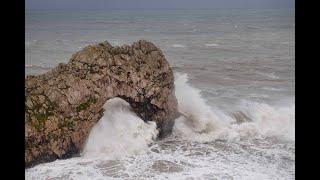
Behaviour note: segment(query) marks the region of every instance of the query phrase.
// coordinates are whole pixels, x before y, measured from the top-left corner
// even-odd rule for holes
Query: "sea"
[[[161,140],[156,138],[158,133],[155,122],[145,122],[132,112],[129,104],[121,99],[116,98],[106,101],[104,115],[92,129],[80,157],[78,157],[41,164],[25,170],[26,179],[71,179],[75,180],[100,179],[135,179],[228,180],[286,180],[295,179],[295,9],[217,9],[195,10],[27,10],[25,12],[25,67],[26,75],[35,75],[44,73],[61,63],[67,63],[72,54],[86,46],[107,40],[114,46],[133,43],[141,38],[150,41],[160,48],[173,69],[175,78],[175,94],[177,98],[179,111],[185,115],[176,119],[172,134]]]

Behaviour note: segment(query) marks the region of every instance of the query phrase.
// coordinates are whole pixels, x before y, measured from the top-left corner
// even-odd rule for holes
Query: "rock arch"
[[[143,40],[134,42],[131,46],[127,45],[113,47],[107,42],[97,44],[88,46],[73,55],[67,64],[60,64],[55,68],[44,74],[35,76],[31,75],[26,77],[25,96],[26,94],[25,108],[25,163],[27,167],[43,162],[47,162],[60,158],[67,158],[77,154],[82,149],[86,139],[92,127],[101,117],[103,112],[102,107],[107,100],[118,96],[128,102],[139,117],[146,121],[155,121],[160,131],[160,138],[171,132],[174,119],[178,116],[177,107],[177,101],[174,94],[174,79],[172,70],[161,51],[153,43]]]

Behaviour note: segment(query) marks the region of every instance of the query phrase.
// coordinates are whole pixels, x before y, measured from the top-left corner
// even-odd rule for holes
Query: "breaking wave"
[[[133,112],[132,112],[129,104],[125,101],[119,98],[114,98],[107,101],[107,102],[104,106],[104,115],[94,127],[91,131],[84,149],[82,153],[83,157],[108,156],[115,159],[120,158],[127,155],[131,155],[139,152],[143,150],[147,149],[148,145],[157,137],[158,131],[156,128],[156,123],[151,121],[146,123],[141,119]]]
[[[91,131],[84,149],[80,157],[40,164],[32,168],[26,169],[26,179],[148,179],[205,179],[213,177],[220,179],[284,179],[294,179],[294,126],[295,120],[294,116],[295,106],[291,104],[278,106],[244,100],[235,104],[230,113],[226,111],[208,105],[201,95],[201,91],[188,83],[188,76],[185,74],[175,73],[175,92],[178,102],[179,110],[183,115],[176,120],[171,136],[159,141],[155,141],[158,131],[154,122],[146,123],[135,114],[127,102],[118,98],[109,99],[104,106],[104,115]],[[274,142],[264,137],[274,137],[286,140],[287,144]],[[249,138],[259,138],[258,143]]]
[[[175,73],[175,79],[176,95],[178,102],[178,109],[184,115],[176,119],[173,133],[177,136],[184,139],[199,141],[210,141],[218,139],[231,140],[236,140],[242,137],[257,137],[262,136],[275,137],[286,140],[295,140],[295,105],[293,104],[281,105],[283,106],[275,105],[273,106],[268,104],[243,100],[235,105],[236,110],[230,114],[220,109],[209,106],[201,95],[200,90],[191,86],[188,82],[188,78],[187,74],[183,74]]]
[[[294,115],[295,109],[295,105],[277,106],[273,106],[263,103],[248,101],[244,100],[236,104],[232,113],[228,113],[224,110],[209,106],[201,95],[201,91],[188,83],[188,78],[187,74],[175,73],[175,94],[177,98],[179,112],[183,115],[175,120],[175,124],[173,130],[173,136],[186,140],[202,142],[207,142],[219,139],[224,140],[236,141],[242,138],[276,137],[280,139],[290,140],[294,140],[295,136],[295,119]],[[138,153],[146,149],[156,138],[158,134],[155,122],[145,122],[132,111],[130,105],[125,101],[119,98],[114,98],[107,101],[104,107],[105,112],[103,116],[93,128],[90,134],[82,154],[84,156],[97,156],[102,155],[117,158]]]

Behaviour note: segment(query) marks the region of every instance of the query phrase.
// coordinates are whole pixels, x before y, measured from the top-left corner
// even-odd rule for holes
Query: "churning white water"
[[[90,134],[86,145],[82,154],[84,157],[101,156],[109,156],[112,158],[120,158],[127,155],[131,155],[147,149],[148,145],[157,137],[158,131],[156,128],[156,123],[151,121],[146,123],[130,110],[130,105],[125,101],[119,98],[114,98],[107,101],[107,102],[104,106],[105,111],[103,117],[99,121],[93,128]]]
[[[284,106],[272,106],[263,103],[244,101],[239,102],[238,108],[238,112],[242,113],[247,119],[247,121],[240,124],[236,123],[238,119],[225,113],[221,110],[213,108],[206,104],[205,99],[201,98],[200,90],[193,87],[187,83],[188,79],[187,74],[182,74],[176,73],[175,76],[176,96],[178,100],[179,111],[184,115],[175,121],[174,133],[185,139],[201,141],[211,141],[215,139],[223,139],[227,140],[238,139],[241,137],[249,137],[255,135],[262,135],[270,137],[275,136],[282,139],[289,140],[294,140],[295,131],[295,116],[294,118],[295,108],[294,104],[288,104]]]
[[[158,133],[155,122],[145,122],[132,112],[129,104],[122,99],[116,98],[108,100],[104,106],[104,115],[92,129],[81,157],[64,160],[57,160],[51,163],[41,164],[26,170],[27,179],[107,179],[115,178],[124,179],[134,179],[138,178],[151,179],[158,178],[181,179],[194,178],[209,179],[213,178],[222,179],[294,179],[294,105],[285,107],[275,107],[265,104],[244,101],[239,104],[240,110],[249,120],[237,124],[237,119],[221,110],[210,107],[202,97],[200,91],[187,83],[189,77],[185,74],[175,73],[175,92],[178,102],[178,109],[184,115],[175,120],[172,136],[159,141],[155,140]]]
[[[122,100],[112,99],[106,102],[104,116],[92,129],[85,148],[79,157],[42,164],[26,170],[26,179],[189,179],[247,179],[286,179],[295,179],[295,107],[294,102],[295,88],[295,40],[294,9],[210,9],[206,10],[166,10],[156,11],[124,10],[57,10],[26,10],[25,48],[26,52],[26,74],[41,74],[61,63],[66,63],[72,54],[85,46],[107,40],[113,45],[131,44],[138,39],[145,39],[152,42],[161,49],[175,72],[182,72],[175,74],[176,95],[182,116],[175,120],[172,135],[162,140],[153,140],[157,133],[155,124],[151,122],[145,123],[132,112],[129,105]]]

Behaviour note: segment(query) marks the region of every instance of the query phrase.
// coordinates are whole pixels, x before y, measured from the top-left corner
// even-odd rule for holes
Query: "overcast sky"
[[[204,9],[227,8],[295,8],[294,0],[26,0],[26,9]]]

